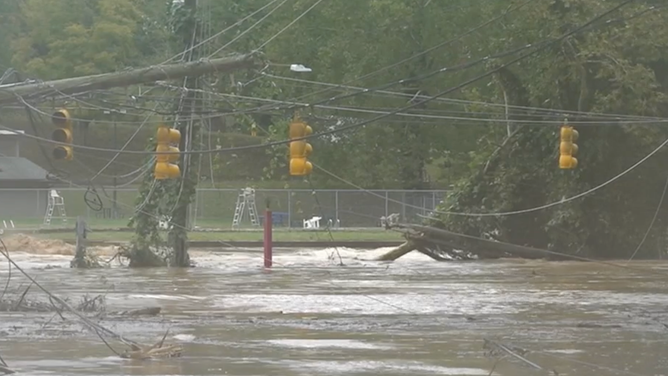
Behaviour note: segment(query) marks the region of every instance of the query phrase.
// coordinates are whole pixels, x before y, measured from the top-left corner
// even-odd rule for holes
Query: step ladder
[[[67,220],[64,203],[64,199],[60,196],[56,190],[50,190],[49,192],[46,213],[44,219],[43,225],[48,226],[50,225],[55,211],[56,213],[61,219],[64,224]]]
[[[257,214],[257,209],[255,199],[255,190],[251,188],[245,188],[240,190],[237,200],[234,213],[232,227],[238,228],[243,219],[245,215],[245,210],[247,209],[252,226],[260,227],[260,225]]]

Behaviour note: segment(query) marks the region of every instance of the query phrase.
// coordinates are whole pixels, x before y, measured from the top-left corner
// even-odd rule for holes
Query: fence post
[[[269,206],[269,200],[267,200],[266,204],[264,220],[264,243],[263,241],[264,249],[263,253],[264,257],[264,267],[268,269],[272,267],[273,261],[273,254],[272,250],[273,246],[272,241],[272,213]]]
[[[292,228],[291,227],[292,221],[292,209],[291,200],[292,192],[289,188],[287,191],[288,198],[287,201],[288,211],[287,209],[288,219],[288,229]]]
[[[37,189],[36,192],[36,211],[37,217],[44,217],[45,213],[40,213],[41,201],[42,203],[41,196],[41,190]]]
[[[386,190],[385,193],[385,217],[388,217],[389,215],[389,191]]]
[[[339,189],[335,190],[335,217],[333,223],[334,224],[336,224],[338,219],[339,219]]]
[[[401,215],[402,221],[406,221],[406,193],[404,190],[402,193],[402,211]]]

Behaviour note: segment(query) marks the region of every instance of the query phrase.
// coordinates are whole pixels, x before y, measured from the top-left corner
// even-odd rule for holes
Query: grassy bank
[[[329,241],[333,238],[336,241],[401,241],[401,236],[398,232],[380,230],[376,231],[372,230],[368,230],[348,231],[344,230],[332,231],[332,235],[331,239],[328,231],[288,231],[274,230],[273,237],[273,241],[301,241],[305,242],[314,241]],[[243,241],[263,241],[263,231],[231,231],[229,232],[192,232],[188,234],[191,241],[219,241],[226,242]],[[133,235],[133,232],[107,231],[91,231],[88,235],[88,240],[93,241],[129,241]],[[47,233],[35,234],[41,238],[59,239],[67,241],[74,240],[74,232],[66,232],[64,233]]]

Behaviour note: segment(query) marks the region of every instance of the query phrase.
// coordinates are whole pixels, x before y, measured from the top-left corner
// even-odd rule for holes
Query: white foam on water
[[[384,345],[380,345],[353,340],[337,339],[275,339],[273,340],[267,340],[266,343],[277,346],[293,348],[333,348],[356,349],[374,349],[385,350],[392,349],[392,347]]]
[[[351,361],[347,362],[327,361],[316,361],[314,362],[290,362],[289,367],[296,369],[302,369],[306,368],[312,371],[317,371],[341,374],[359,373],[361,371],[370,371],[390,373],[407,375],[411,372],[433,373],[433,374],[457,376],[488,376],[490,371],[476,368],[466,368],[439,366],[429,365],[424,363],[416,362],[386,361]]]
[[[132,294],[127,297],[131,299],[145,299],[168,300],[175,301],[196,300],[205,300],[208,298],[203,296],[181,295],[172,295],[150,294]]]
[[[172,337],[173,339],[184,342],[194,342],[196,338],[194,335],[188,334],[177,334]]]

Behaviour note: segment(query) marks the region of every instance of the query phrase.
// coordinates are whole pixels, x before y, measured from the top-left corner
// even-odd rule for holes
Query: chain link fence
[[[260,218],[268,202],[274,216],[274,225],[280,227],[302,228],[305,220],[315,217],[321,217],[321,227],[330,224],[344,228],[357,227],[379,227],[381,217],[397,213],[402,221],[414,222],[429,214],[443,198],[445,191],[428,191],[378,190],[368,191],[354,190],[256,189],[255,202]],[[87,206],[84,200],[85,189],[61,188],[56,191],[62,199],[65,215],[69,223],[78,216],[84,216],[90,225],[116,227],[125,226],[136,210],[137,189],[108,189],[98,192],[102,200],[103,210],[96,211]],[[50,190],[0,189],[0,225],[10,226],[10,220],[17,227],[42,225],[48,205]],[[199,227],[228,228],[232,226],[236,206],[242,189],[198,189],[196,197],[190,208],[190,225]],[[56,207],[53,213],[52,225],[58,225],[64,221]],[[238,227],[252,227],[247,212]]]

